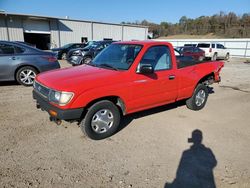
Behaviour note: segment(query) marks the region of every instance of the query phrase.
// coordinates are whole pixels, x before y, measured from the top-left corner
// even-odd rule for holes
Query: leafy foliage
[[[132,24],[149,26],[149,32],[152,32],[154,37],[155,38],[172,35],[180,34],[199,35],[212,34],[223,37],[234,38],[239,38],[250,37],[250,13],[246,13],[241,16],[237,16],[235,13],[231,12],[227,13],[221,12],[212,16],[201,16],[197,18],[193,19],[183,16],[180,18],[179,23],[162,22],[159,24],[153,23],[146,20],[133,22],[121,22],[124,24]]]

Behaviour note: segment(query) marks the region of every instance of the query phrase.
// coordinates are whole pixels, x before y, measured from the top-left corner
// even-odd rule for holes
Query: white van
[[[205,51],[205,57],[207,58],[211,58],[211,60],[215,60],[219,58],[224,58],[222,59],[228,60],[230,56],[230,51],[225,47],[221,44],[217,43],[198,43],[197,46],[198,47],[203,50]]]

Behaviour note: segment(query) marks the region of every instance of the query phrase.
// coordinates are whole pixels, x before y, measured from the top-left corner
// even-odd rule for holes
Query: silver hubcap
[[[29,85],[33,84],[36,74],[35,72],[29,69],[24,69],[26,70],[21,71],[20,75],[20,79],[22,83]]]
[[[63,53],[62,55],[62,59],[65,60],[66,58],[66,53]]]
[[[110,110],[106,109],[102,109],[95,113],[93,117],[92,116],[91,126],[94,131],[99,134],[107,132],[112,126],[114,122],[114,118],[113,114]]]
[[[196,95],[195,98],[195,102],[197,106],[201,106],[204,102],[206,97],[206,94],[204,90],[200,90]]]

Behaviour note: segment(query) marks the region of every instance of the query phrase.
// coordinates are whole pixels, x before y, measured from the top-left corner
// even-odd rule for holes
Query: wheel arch
[[[84,111],[83,111],[81,119],[83,119],[87,112],[90,107],[94,104],[100,101],[105,100],[111,101],[113,103],[117,106],[121,114],[124,115],[126,114],[126,107],[124,102],[123,99],[122,99],[118,96],[103,96],[105,97],[101,97],[97,99],[95,99],[89,102],[86,106],[85,108],[84,106]]]
[[[21,64],[23,65],[19,65],[16,69],[14,73],[14,77],[16,81],[17,80],[16,75],[19,70],[24,67],[30,67],[34,68],[39,74],[41,72],[36,66],[27,64]]]
[[[198,84],[203,84],[207,85],[212,84],[212,81],[214,81],[215,76],[214,72],[211,73],[206,75],[201,78],[197,83],[195,87],[196,88]]]

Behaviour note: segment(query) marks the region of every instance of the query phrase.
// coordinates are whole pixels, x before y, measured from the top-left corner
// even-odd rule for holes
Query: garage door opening
[[[30,33],[24,33],[24,41],[33,45],[42,50],[48,50],[50,47],[50,34],[46,34]]]

